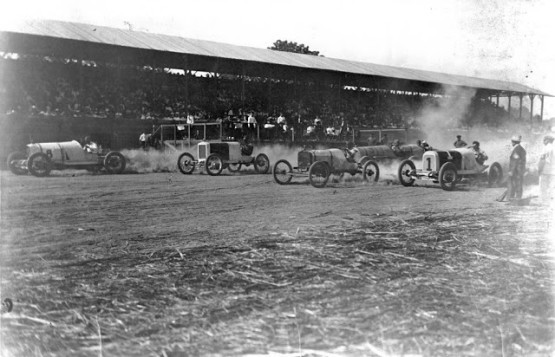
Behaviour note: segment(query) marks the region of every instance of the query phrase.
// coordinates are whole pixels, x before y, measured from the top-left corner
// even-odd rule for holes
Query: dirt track
[[[77,336],[85,330],[98,328],[110,318],[98,312],[95,323],[88,305],[94,300],[100,307],[102,300],[133,299],[141,301],[155,292],[113,297],[117,287],[108,287],[96,279],[118,281],[135,266],[139,269],[144,261],[133,262],[132,257],[156,257],[157,253],[173,251],[172,258],[167,260],[163,276],[174,274],[170,262],[176,257],[195,259],[187,254],[197,248],[232,246],[243,247],[253,240],[273,235],[299,237],[305,232],[347,231],[394,218],[406,222],[423,217],[433,217],[441,224],[441,218],[466,217],[465,223],[475,217],[485,232],[496,232],[499,236],[477,237],[463,225],[449,242],[455,245],[467,236],[478,241],[472,249],[482,255],[491,257],[491,250],[479,250],[491,240],[529,237],[528,242],[517,243],[514,254],[533,254],[525,265],[536,267],[540,255],[542,277],[532,281],[533,269],[520,273],[519,277],[527,279],[547,310],[536,314],[545,324],[538,330],[526,328],[531,320],[522,322],[521,332],[538,334],[538,339],[529,335],[517,346],[501,347],[513,352],[548,354],[554,351],[553,334],[553,279],[545,280],[553,271],[553,247],[548,239],[550,218],[543,213],[545,208],[536,204],[521,208],[495,202],[504,188],[489,189],[479,186],[462,187],[454,192],[447,192],[432,184],[408,188],[395,184],[366,184],[355,179],[334,183],[323,189],[315,189],[302,180],[287,186],[276,185],[271,174],[257,175],[251,172],[213,177],[197,173],[187,176],[176,173],[130,174],[117,176],[54,172],[52,177],[42,179],[1,172],[2,223],[1,258],[1,294],[14,300],[15,308],[12,313],[3,315],[1,328],[2,346],[15,355],[40,352],[67,355],[98,355],[98,341],[93,337],[89,340],[80,340]],[[112,312],[111,317],[118,319],[128,327],[104,341],[104,352],[118,354],[128,352],[157,355],[164,349],[178,351],[173,332],[143,332],[135,335],[128,311],[120,315]],[[262,353],[287,350],[286,345],[298,352],[296,337],[284,344],[276,337],[254,343],[242,333],[227,332],[210,337],[222,344],[209,347],[190,342],[187,348],[193,354]],[[441,351],[455,355],[461,353],[461,345],[446,350],[411,346],[406,340],[401,351],[397,347],[402,340],[395,340],[384,347],[390,354],[409,353],[435,354]],[[165,301],[146,323],[154,325],[176,309],[176,296],[156,297]],[[468,342],[465,354],[480,354],[495,351],[500,341],[486,342],[499,336],[487,336],[487,340]],[[308,343],[310,348],[324,347],[328,352],[356,342],[338,335],[326,343]],[[143,281],[145,292],[162,280],[137,270],[136,278]],[[45,332],[44,320],[64,327],[62,332],[48,332],[43,339],[35,336]],[[111,261],[102,262],[109,257],[121,261],[129,270],[115,271]],[[95,271],[105,264],[112,267],[112,271],[100,270],[99,276],[88,276],[86,270]],[[375,355],[379,353],[368,347],[350,355]],[[79,263],[84,271],[78,279],[71,273]],[[238,319],[248,319],[239,313],[228,326],[232,331]],[[245,340],[243,349],[233,345],[235,339]],[[71,320],[59,311],[76,311]],[[56,296],[55,288],[65,293],[69,291],[71,296]],[[206,264],[215,264],[208,255],[202,255]],[[148,310],[155,308],[144,301],[139,304]],[[229,297],[233,292],[224,290],[222,296]],[[80,306],[79,295],[86,306]],[[499,305],[494,311],[505,311]],[[504,274],[502,266],[496,273]],[[279,306],[286,303],[273,300]],[[501,251],[499,257],[509,253]],[[259,310],[273,308],[269,305]]]

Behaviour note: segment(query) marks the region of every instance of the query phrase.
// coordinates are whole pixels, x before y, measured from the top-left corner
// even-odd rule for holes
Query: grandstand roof
[[[254,62],[268,65],[283,66],[305,69],[336,72],[366,76],[372,76],[395,79],[457,86],[490,90],[499,92],[536,94],[549,96],[549,94],[518,83],[429,71],[360,62],[341,59],[308,55],[235,45],[187,38],[78,23],[44,20],[26,21],[12,28],[4,28],[0,33],[0,50],[8,51],[14,41],[23,41],[21,36],[30,37],[38,37],[43,40],[54,39],[105,45],[136,49],[176,53],[215,58]]]

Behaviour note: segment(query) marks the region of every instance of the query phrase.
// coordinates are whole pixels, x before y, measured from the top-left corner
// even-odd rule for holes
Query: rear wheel
[[[107,172],[111,174],[121,174],[124,170],[126,166],[126,161],[124,157],[121,153],[113,151],[115,152],[110,152],[105,156],[103,164]]]
[[[27,164],[29,172],[33,175],[37,177],[43,177],[48,176],[52,168],[52,164],[50,158],[46,154],[39,152],[40,153],[35,153],[30,156],[28,160],[28,164]]]
[[[329,165],[325,162],[321,161],[317,161],[310,166],[309,173],[309,180],[312,186],[318,188],[326,187],[325,186],[330,176],[331,172]]]
[[[454,164],[449,162],[441,166],[438,177],[439,183],[442,189],[447,191],[451,191],[455,188],[457,180],[458,180],[458,176],[456,168]]]
[[[220,175],[223,169],[223,162],[219,155],[215,154],[212,154],[207,157],[205,164],[206,171],[209,175],[214,176]]]
[[[28,171],[24,164],[24,160],[26,159],[26,155],[24,153],[20,152],[14,152],[9,154],[7,160],[7,164],[11,172],[16,175],[24,175],[28,173]]]
[[[190,153],[184,152],[179,156],[178,161],[178,167],[181,173],[184,174],[192,174],[195,168],[195,165],[194,158]]]
[[[364,163],[362,170],[363,178],[365,180],[377,182],[379,178],[380,171],[377,163],[371,160],[369,160]]]
[[[400,182],[403,186],[411,186],[415,183],[415,179],[411,174],[411,172],[414,172],[416,168],[415,169],[415,164],[409,159],[402,161],[399,167],[398,172],[398,178]]]
[[[488,185],[491,187],[496,187],[500,185],[503,178],[503,173],[501,165],[497,162],[494,162],[491,166],[488,173]]]
[[[265,174],[269,171],[270,166],[270,162],[268,156],[265,154],[260,154],[258,155],[257,155],[254,161],[254,165],[256,173]]]
[[[278,161],[277,161],[273,168],[273,173],[274,179],[278,184],[283,185],[287,184],[291,182],[293,176],[291,174],[292,170],[292,166],[290,164],[287,160],[280,160]]]

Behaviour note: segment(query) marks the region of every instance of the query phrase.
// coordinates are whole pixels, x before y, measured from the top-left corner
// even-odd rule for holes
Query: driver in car
[[[488,157],[484,151],[480,149],[480,143],[477,141],[473,141],[472,146],[468,147],[473,150],[475,156],[476,162],[480,165],[484,165],[484,163],[488,158]]]

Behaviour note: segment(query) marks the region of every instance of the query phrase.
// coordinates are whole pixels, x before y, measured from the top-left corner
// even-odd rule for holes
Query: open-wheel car
[[[37,177],[44,177],[49,175],[52,170],[61,170],[70,168],[77,169],[85,169],[95,172],[103,169],[107,172],[113,174],[118,174],[124,171],[126,164],[126,158],[119,152],[87,147],[83,147],[77,140],[64,142],[38,143],[27,144],[26,152],[14,152],[9,155],[7,161],[8,166],[12,173],[19,175],[23,175],[30,173]]]
[[[293,177],[308,177],[312,186],[319,188],[325,187],[331,175],[342,175],[346,173],[353,175],[362,174],[364,180],[375,181],[379,180],[379,169],[376,162],[370,159],[363,161],[365,163],[357,162],[347,150],[332,148],[333,149],[315,150],[303,150],[298,153],[297,162],[297,166],[293,167],[288,161],[283,159],[276,162],[273,169],[274,180],[279,184],[283,185],[288,184],[292,181]]]
[[[262,174],[268,173],[270,166],[270,162],[268,156],[263,153],[253,156],[252,153],[252,146],[245,146],[238,142],[200,142],[197,147],[197,160],[194,159],[193,155],[187,152],[182,153],[178,159],[178,167],[181,173],[186,174],[192,174],[196,167],[204,168],[209,175],[214,176],[220,175],[224,168],[231,172],[238,172],[243,165],[247,167],[253,165],[256,172]]]
[[[490,165],[482,165],[477,162],[475,154],[473,150],[468,148],[459,148],[448,150],[435,150],[427,151],[422,155],[421,168],[416,168],[415,163],[409,159],[402,161],[398,169],[398,176],[400,183],[404,186],[412,186],[417,179],[424,179],[431,180],[435,183],[439,183],[443,190],[451,191],[455,189],[456,184],[464,180],[486,180],[490,186],[499,185],[503,178],[502,166],[497,162],[494,162]]]

